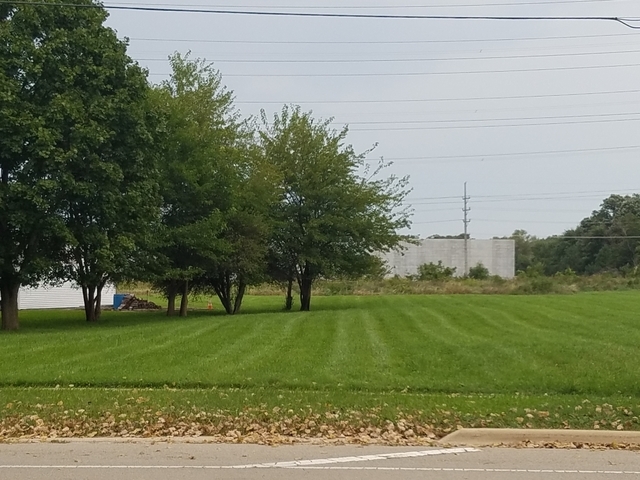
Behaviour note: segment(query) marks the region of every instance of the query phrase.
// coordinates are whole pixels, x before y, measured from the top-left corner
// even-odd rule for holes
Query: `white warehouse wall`
[[[465,259],[464,248],[464,240],[452,239],[424,239],[417,245],[403,243],[405,249],[400,251],[392,251],[380,255],[387,263],[391,276],[398,275],[402,277],[416,274],[418,268],[421,264],[442,262],[444,266],[456,268],[455,276],[463,276]],[[513,278],[515,274],[515,242],[511,240],[496,239],[488,240],[481,240],[469,239],[468,244],[468,264],[470,268],[481,262],[489,271],[491,275],[497,275],[504,278]]]
[[[83,308],[83,298],[81,289],[75,287],[70,283],[64,283],[63,285],[55,286],[40,286],[35,288],[27,287],[21,288],[18,295],[18,308],[21,310],[36,309],[56,309]],[[116,292],[116,288],[112,285],[107,285],[103,288],[102,295],[102,305],[112,305],[113,301],[113,296]]]

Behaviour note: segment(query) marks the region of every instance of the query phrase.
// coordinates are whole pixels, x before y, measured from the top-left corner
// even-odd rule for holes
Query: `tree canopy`
[[[2,297],[2,324],[4,329],[18,329],[17,292],[21,285],[32,285],[47,279],[71,279],[84,288],[88,320],[98,313],[95,294],[118,269],[122,269],[126,250],[130,248],[132,230],[139,230],[134,217],[148,213],[147,203],[155,188],[144,175],[154,174],[144,150],[147,144],[145,93],[148,88],[145,74],[126,54],[126,45],[104,23],[108,13],[102,8],[49,7],[38,5],[5,3],[0,6],[0,172],[0,286]],[[60,274],[60,261],[66,266]],[[88,0],[77,3],[92,4]]]
[[[297,107],[285,107],[269,121],[263,111],[262,117],[261,144],[265,155],[281,175],[280,196],[272,212],[274,224],[270,245],[272,264],[277,265],[280,275],[289,275],[289,282],[296,281],[300,290],[300,310],[310,310],[312,283],[321,276],[344,275],[356,275],[366,272],[374,261],[374,253],[395,248],[403,238],[397,231],[409,225],[409,214],[401,205],[407,193],[407,178],[399,179],[393,176],[382,179],[377,178],[381,168],[369,173],[364,163],[364,155],[356,155],[351,145],[344,145],[348,130],[335,131],[330,126],[331,120],[319,121]]]
[[[640,263],[640,194],[632,195],[611,195],[603,201],[600,208],[581,221],[576,228],[568,230],[561,235],[542,239],[531,236],[522,230],[518,230],[511,236],[516,242],[516,266],[518,271],[538,265],[547,274],[551,275],[568,269],[579,274],[591,274],[609,271],[635,271]]]
[[[161,220],[163,241],[158,251],[160,269],[153,282],[163,289],[168,299],[168,314],[174,314],[176,296],[181,295],[180,315],[185,316],[190,291],[217,294],[228,313],[238,313],[247,285],[264,278],[268,206],[274,197],[275,183],[262,154],[256,144],[254,134],[247,121],[241,121],[233,105],[232,93],[222,85],[220,73],[204,61],[176,54],[170,58],[173,74],[154,93],[156,103],[164,116],[164,135],[160,145],[161,192],[163,200]]]
[[[320,277],[359,275],[381,265],[375,253],[394,248],[403,238],[397,231],[409,225],[409,212],[401,206],[407,193],[407,178],[381,177],[385,164],[371,170],[346,141],[348,130],[333,131],[329,121],[317,120],[297,107],[286,107],[270,121],[241,118],[233,103],[233,94],[222,83],[222,75],[206,61],[175,53],[168,59],[173,73],[159,85],[149,85],[146,72],[127,55],[127,44],[105,25],[107,10],[90,0],[79,0],[72,5],[0,3],[0,279],[2,329],[18,329],[18,293],[21,286],[70,282],[82,290],[87,321],[99,320],[105,283],[127,280],[150,281],[167,295],[169,315],[175,313],[177,297],[181,299],[180,314],[185,316],[190,292],[216,294],[229,314],[239,312],[247,286],[268,280],[287,284],[289,309],[294,281],[298,285],[302,310],[309,310],[313,282]]]

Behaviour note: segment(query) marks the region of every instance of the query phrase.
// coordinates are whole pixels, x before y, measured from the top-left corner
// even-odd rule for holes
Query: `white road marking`
[[[452,454],[458,454],[474,452],[479,452],[480,450],[472,448],[451,448],[447,449],[429,450],[409,452],[402,452],[387,454],[368,455],[347,457],[340,457],[321,459],[270,463],[249,465],[244,468],[285,468],[343,463],[360,462],[391,459],[404,458],[413,458],[429,456]]]
[[[308,466],[304,467],[289,467],[289,469],[312,470],[331,470],[354,471],[391,471],[444,472],[469,473],[517,473],[540,474],[588,474],[611,475],[635,475],[640,476],[640,471],[618,471],[596,470],[561,470],[539,469],[519,469],[493,468],[457,468],[435,467],[351,467],[344,466],[340,467],[319,467]]]
[[[190,470],[251,469],[267,468],[274,469],[287,469],[296,468],[300,469],[313,468],[332,468],[321,466],[323,465],[393,459],[404,458],[412,458],[441,455],[471,453],[481,451],[474,448],[447,448],[408,452],[342,457],[338,457],[295,461],[240,465],[221,466],[175,465],[52,465],[0,465],[0,470],[5,469],[66,469],[75,470],[84,469],[159,470],[181,469]]]
[[[272,467],[252,465],[217,466],[126,466],[68,465],[42,465],[38,466],[22,465],[3,465],[0,469],[36,469],[91,470],[105,469],[122,470],[225,470],[271,468],[277,468],[289,470],[364,471],[417,472],[442,472],[465,473],[521,473],[546,475],[551,474],[595,474],[611,476],[616,475],[623,475],[640,476],[640,471],[577,470],[524,469],[490,468],[458,468],[436,467],[379,467],[317,466],[292,466]]]

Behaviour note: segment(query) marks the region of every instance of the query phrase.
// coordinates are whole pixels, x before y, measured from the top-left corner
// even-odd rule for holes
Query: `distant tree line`
[[[149,84],[146,71],[127,55],[127,45],[104,25],[108,12],[90,0],[74,1],[97,8],[80,8],[53,3],[0,3],[0,285],[2,329],[18,329],[17,295],[21,286],[70,281],[82,288],[87,322],[99,320],[104,285],[129,280],[149,281],[168,298],[168,314],[186,315],[190,293],[216,293],[228,314],[239,312],[247,286],[266,281],[279,282],[287,290],[285,306],[291,310],[295,286],[302,310],[310,310],[312,287],[317,278],[359,275],[381,266],[374,252],[392,249],[404,238],[397,231],[409,225],[409,212],[402,206],[407,193],[407,178],[381,177],[384,162],[369,171],[361,155],[346,143],[347,128],[337,131],[295,106],[286,106],[272,118],[242,119],[233,104],[233,94],[222,85],[220,73],[203,61],[176,54],[169,59],[173,74],[158,86]]]
[[[640,194],[631,195],[611,195],[603,201],[600,208],[581,221],[577,227],[566,231],[562,235],[545,238],[539,238],[529,234],[523,230],[516,230],[510,238],[514,239],[516,244],[516,271],[524,272],[528,269],[534,269],[546,275],[553,275],[560,272],[572,271],[577,274],[586,275],[608,272],[616,272],[624,274],[636,273],[640,264]]]

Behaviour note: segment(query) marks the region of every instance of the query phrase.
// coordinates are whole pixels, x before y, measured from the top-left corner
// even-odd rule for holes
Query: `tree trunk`
[[[290,276],[288,280],[287,291],[285,303],[285,309],[286,311],[290,311],[292,310],[293,302],[292,290],[293,286],[293,282],[294,280],[293,276]]]
[[[84,285],[82,287],[84,305],[85,315],[86,321],[92,323],[97,322],[98,318],[96,316],[96,308],[95,304],[97,287]]]
[[[233,314],[233,310],[229,297],[228,297],[221,292],[216,289],[216,293],[222,304],[224,309],[227,314]]]
[[[231,284],[229,276],[225,273],[222,277],[215,280],[213,287],[224,308],[226,313],[232,315],[234,311],[231,300]]]
[[[186,317],[187,315],[188,302],[189,288],[189,281],[185,280],[183,284],[182,293],[181,303],[180,306],[180,312],[179,316],[182,317]]]
[[[172,316],[176,314],[175,308],[176,302],[176,298],[178,291],[177,285],[175,281],[171,281],[167,289],[167,299],[168,301],[167,316]]]
[[[238,290],[236,296],[234,304],[233,314],[239,313],[244,295],[246,290],[246,283],[243,282],[239,282],[238,286]]]
[[[239,313],[246,290],[247,286],[246,282],[237,279],[237,284],[232,280],[232,276],[228,271],[221,276],[217,278],[211,283],[227,314],[232,315]]]
[[[300,288],[300,296],[301,306],[300,311],[310,311],[311,293],[312,287],[312,283],[311,279],[307,278],[302,278],[302,284]]]
[[[103,281],[101,284],[97,286],[96,291],[95,301],[94,314],[95,321],[99,321],[101,317],[102,309],[101,310],[102,291],[105,283]]]
[[[167,316],[171,316],[175,315],[175,307],[176,295],[177,295],[174,291],[173,293],[169,293],[167,297],[168,299]]]
[[[6,330],[13,331],[18,330],[19,326],[18,309],[18,294],[20,286],[20,283],[4,282],[0,286],[0,293],[1,297],[0,304],[0,308],[2,316],[2,321],[1,326],[2,330]]]
[[[310,311],[311,293],[312,287],[313,277],[311,269],[311,265],[307,262],[301,272],[298,273],[298,282],[300,290],[300,300],[301,304],[300,311]]]

